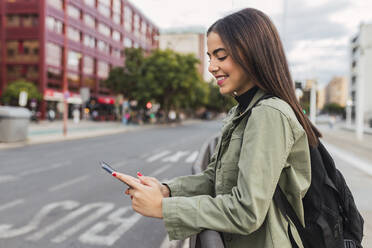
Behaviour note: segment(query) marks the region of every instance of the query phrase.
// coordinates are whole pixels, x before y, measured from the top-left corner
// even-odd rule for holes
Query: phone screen
[[[107,163],[103,161],[100,161],[100,164],[102,168],[103,169],[107,172],[112,175],[112,174],[117,171],[113,168]],[[130,186],[124,182],[122,183],[125,183],[129,188]],[[122,182],[122,181],[118,179],[118,180]]]

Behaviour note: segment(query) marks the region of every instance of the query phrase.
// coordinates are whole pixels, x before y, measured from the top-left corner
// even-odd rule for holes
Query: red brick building
[[[101,104],[113,104],[114,99],[109,90],[102,85],[101,81],[108,76],[110,68],[123,65],[124,60],[122,51],[126,47],[141,47],[147,51],[158,47],[159,29],[127,0],[0,0],[0,96],[8,84],[22,78],[35,83],[43,94],[40,110],[44,118],[47,109],[56,107],[58,103],[63,101],[63,73],[66,69],[70,104],[81,104],[80,88],[85,87],[90,88],[90,94]],[[67,51],[66,68],[63,67],[64,37],[65,20],[67,20],[66,30],[67,44]],[[65,12],[63,1],[67,1]]]

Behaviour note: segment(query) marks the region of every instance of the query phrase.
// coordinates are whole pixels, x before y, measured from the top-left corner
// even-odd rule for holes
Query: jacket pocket
[[[223,193],[227,194],[231,193],[232,188],[236,186],[237,184],[238,175],[239,171],[238,167],[237,162],[231,162],[227,163],[222,163],[221,174],[222,172],[222,182],[221,182]]]

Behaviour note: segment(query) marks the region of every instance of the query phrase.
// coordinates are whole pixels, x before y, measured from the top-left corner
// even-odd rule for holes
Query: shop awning
[[[46,89],[44,92],[44,100],[49,101],[54,101],[63,102],[64,98],[64,96],[63,92],[54,90],[52,89]],[[66,93],[67,101],[70,104],[82,104],[82,99],[80,95],[80,94],[75,93],[71,92]]]
[[[111,105],[115,104],[115,99],[112,97],[106,96],[104,97],[98,97],[97,101],[99,102],[97,103],[106,104],[111,104]]]

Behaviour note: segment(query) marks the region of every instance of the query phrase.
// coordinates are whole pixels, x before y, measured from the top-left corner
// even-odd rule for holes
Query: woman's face
[[[235,91],[239,95],[247,91],[254,86],[252,82],[250,82],[247,75],[242,68],[238,64],[234,62],[232,58],[227,52],[224,45],[221,40],[219,35],[215,32],[211,32],[207,38],[208,55],[210,59],[210,64],[208,68],[209,72],[213,74],[217,81],[217,83],[220,88],[220,93],[224,95],[231,94]]]

